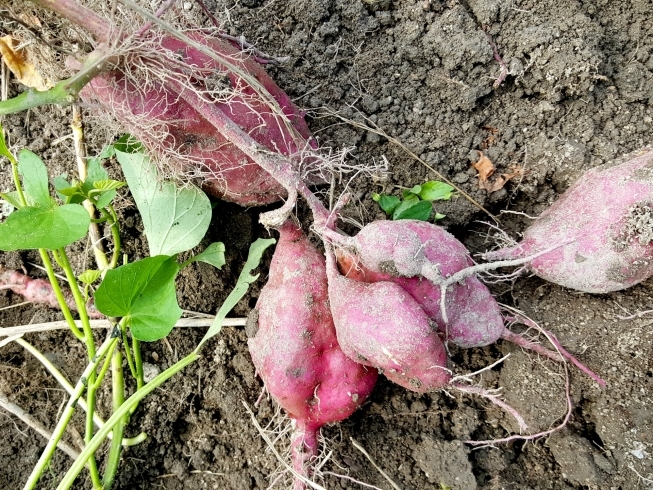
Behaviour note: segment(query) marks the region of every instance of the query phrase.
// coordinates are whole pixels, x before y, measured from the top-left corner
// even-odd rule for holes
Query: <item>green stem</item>
[[[72,269],[65,250],[62,248],[52,252],[55,258],[63,270],[69,283],[70,289],[76,304],[83,330],[89,359],[94,358],[96,349],[92,331],[90,324],[85,302],[84,297],[79,288],[76,277]]]
[[[71,330],[76,337],[83,342],[86,342],[86,338],[83,332],[79,330],[73,318],[57,279],[49,256],[47,250],[43,249],[38,249],[44,266],[46,270],[49,280],[62,312]]]
[[[4,101],[0,101],[0,115],[6,115],[27,110],[36,107],[49,104],[55,104],[65,106],[75,103],[82,88],[101,73],[110,70],[116,60],[109,54],[107,46],[101,45],[92,52],[88,54],[80,71],[68,79],[63,80],[48,90],[41,91],[31,88],[12,98]]]
[[[18,168],[18,163],[13,155],[9,154],[8,157],[11,156],[10,160],[12,168],[12,175],[14,182],[20,201],[23,206],[27,206],[27,201],[23,191],[20,179]]]
[[[137,389],[143,388],[144,384],[144,378],[143,365],[140,346],[140,341],[136,339],[133,339],[134,362],[135,362],[137,374],[136,377],[137,385]]]
[[[115,347],[111,349],[104,363],[102,368],[98,374],[93,386],[97,391],[100,387],[103,379],[106,374],[111,363],[111,354],[113,354]]]
[[[129,419],[129,415],[125,415],[115,426],[112,433],[112,441],[110,450],[103,479],[103,488],[110,489],[112,485],[119,466],[120,458],[122,447],[121,443],[123,438],[124,429],[127,424]],[[113,412],[117,411],[124,402],[124,376],[122,364],[122,354],[119,348],[113,353],[112,360],[112,376]]]
[[[85,388],[88,378],[95,370],[98,364],[110,349],[114,346],[119,338],[112,336],[105,341],[98,350],[97,356],[88,365],[77,383],[71,396],[54,430],[50,439],[24,487],[24,490],[30,490],[35,488],[44,470],[48,464],[53,454],[58,443],[61,439],[68,424],[74,412],[75,407]],[[95,452],[95,448],[92,453],[87,455],[82,464],[82,468]],[[86,446],[87,450],[91,446],[87,444]],[[107,425],[106,423],[103,430]],[[98,435],[102,430],[101,428]]]
[[[84,341],[87,351],[88,358],[92,363],[96,353],[96,347],[86,308],[86,304],[80,290],[75,276],[67,256],[66,251],[62,248],[57,250],[53,250],[53,255],[63,270],[68,280],[71,292],[75,301],[82,325]],[[89,374],[87,378],[87,401],[88,409],[86,413],[85,434],[84,440],[86,444],[92,439],[94,431],[94,426],[93,415],[95,411],[97,386],[95,368]],[[101,488],[101,480],[97,466],[95,455],[88,460],[91,479],[95,488]]]
[[[121,248],[121,238],[118,224],[119,222],[116,212],[111,204],[108,208],[113,219],[113,222],[110,227],[114,244],[114,249],[110,265],[110,268],[114,268],[117,267],[120,256]]]
[[[124,325],[121,325],[121,331],[122,339],[125,350],[125,356],[132,375],[135,379],[137,377],[137,373],[136,368],[133,362],[130,349],[129,338],[128,340],[126,329]]]
[[[84,441],[86,445],[92,439],[94,432],[93,413],[95,412],[96,402],[96,395],[97,387],[95,383],[89,382],[87,388],[87,400],[88,410],[86,414],[85,432]],[[95,453],[88,459],[89,470],[94,489],[102,489],[102,482],[99,473],[95,456]]]
[[[130,409],[176,373],[199,358],[197,352],[193,352],[160,374],[142,388],[138,390],[123,403],[119,409],[115,411],[84,449],[77,460],[73,464],[64,477],[57,488],[57,490],[66,490],[71,488],[76,478],[84,467],[85,463],[100,446],[114,427],[122,421],[123,417],[129,413]]]
[[[19,338],[14,341],[22,346],[38,360],[39,360],[55,379],[64,389],[70,396],[74,393],[74,388],[60,371],[36,348],[22,338]],[[124,438],[121,445],[125,447],[135,445],[145,440],[147,436],[144,432],[132,438]],[[105,423],[96,411],[93,415],[94,422],[97,428],[101,428]],[[88,406],[84,398],[80,397],[78,401],[78,406],[87,413]]]

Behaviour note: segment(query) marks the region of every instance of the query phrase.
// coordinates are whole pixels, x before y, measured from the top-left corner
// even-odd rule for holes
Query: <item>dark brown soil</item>
[[[438,176],[383,138],[324,115],[325,108],[357,121],[368,118],[497,216],[503,209],[538,215],[584,171],[653,143],[653,1],[453,0],[334,0],[242,1],[209,0],[205,4],[225,21],[229,33],[244,36],[266,52],[291,58],[284,66],[269,69],[272,76],[309,114],[309,124],[325,148],[354,147],[350,161],[364,165],[387,158],[391,175],[384,183],[361,175],[349,184],[356,200],[346,213],[362,223],[384,216],[370,195],[383,191],[399,195],[399,191]],[[361,488],[351,478],[383,489],[392,487],[351,442],[353,437],[401,489],[629,489],[653,487],[653,333],[650,315],[622,321],[621,317],[652,309],[651,281],[621,292],[596,296],[567,290],[532,276],[490,287],[501,302],[518,308],[557,335],[562,344],[609,383],[604,390],[574,368],[571,372],[572,416],[566,428],[545,439],[474,449],[460,441],[506,437],[519,429],[509,416],[483,399],[446,391],[418,396],[381,379],[369,403],[344,423],[323,429],[329,459],[323,468],[325,488]],[[272,402],[264,398],[255,408],[262,386],[248,357],[245,331],[228,327],[204,348],[202,358],[148,397],[133,417],[127,434],[148,433],[146,442],[125,450],[115,489],[263,489],[274,483],[280,464],[260,437],[242,402],[249,405],[262,426],[284,427]],[[566,411],[564,369],[501,341],[486,349],[452,349],[452,368],[459,374],[477,371],[510,353],[506,361],[477,377],[486,388],[502,387],[505,400],[522,414],[533,432],[558,426]],[[227,245],[227,264],[220,272],[202,263],[186,268],[178,282],[178,298],[182,308],[214,314],[236,279],[252,239],[268,234],[257,224],[259,211],[218,202],[206,244],[219,240]],[[66,396],[35,359],[16,344],[0,347],[0,391],[48,427],[53,427]],[[72,140],[56,141],[68,133],[69,109],[41,108],[2,120],[13,146],[29,148],[42,156],[53,176],[72,169]],[[21,488],[46,441],[12,416],[0,411],[0,488]],[[447,218],[441,221],[476,254],[496,246],[482,223],[490,218],[463,197],[437,207]],[[70,333],[56,332],[26,336],[71,379],[76,379],[85,364],[84,350]],[[165,341],[145,345],[145,361],[161,371],[194,348],[204,331],[176,330]],[[525,173],[494,193],[480,189],[473,164],[481,149],[503,174],[519,166]],[[145,255],[140,219],[127,198],[120,205],[124,219],[125,251],[134,260]],[[0,327],[60,319],[58,311],[27,305],[0,312]],[[23,266],[36,277],[38,257],[32,253],[0,254],[0,264],[12,268]],[[71,462],[60,452],[43,478],[41,488],[53,488]],[[528,225],[525,216],[505,214],[500,225],[515,238]],[[232,313],[247,316],[266,277],[264,268],[260,282]],[[83,243],[70,248],[77,272],[93,259]],[[510,71],[499,88],[492,87],[502,68],[493,58],[490,35]],[[92,152],[105,144],[102,128],[87,128]],[[19,297],[0,290],[0,308],[21,302]],[[9,187],[8,166],[1,169],[0,191]],[[184,15],[200,7],[189,1],[175,15]],[[91,488],[90,481],[80,478],[76,488]],[[83,433],[83,420],[74,418],[73,427]]]

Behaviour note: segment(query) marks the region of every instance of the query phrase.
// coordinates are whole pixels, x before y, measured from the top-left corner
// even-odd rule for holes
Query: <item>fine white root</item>
[[[399,486],[393,481],[387,473],[378,466],[369,454],[363,447],[363,446],[354,439],[350,437],[350,440],[353,446],[363,454],[374,467],[388,482],[395,490],[401,490]]]
[[[273,441],[270,437],[270,433],[261,426],[247,403],[243,401],[244,408],[250,416],[252,422],[269,449],[286,472],[292,474],[295,479],[299,480],[309,487],[316,490],[326,490],[324,487],[310,480],[298,472],[288,463],[289,459],[288,457],[284,457],[275,446],[275,441],[278,440],[279,436]],[[279,480],[276,478],[275,483]]]
[[[518,440],[528,441],[537,439],[548,436],[560,430],[566,426],[571,416],[573,408],[570,392],[570,379],[568,369],[566,364],[563,364],[565,371],[565,379],[566,383],[565,392],[567,404],[567,410],[563,419],[559,425],[548,430],[529,435],[515,435],[504,438],[488,440],[475,441],[471,440],[463,441],[464,443],[479,447],[492,446],[496,444],[510,442]]]

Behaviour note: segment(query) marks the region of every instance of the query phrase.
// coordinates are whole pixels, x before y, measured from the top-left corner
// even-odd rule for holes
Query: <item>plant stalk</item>
[[[127,424],[129,419],[129,415],[125,415],[116,425],[113,430],[111,446],[103,479],[103,488],[110,489],[112,485],[119,466],[124,429]],[[113,393],[112,407],[114,414],[124,402],[124,376],[122,364],[122,353],[120,349],[116,349],[113,354],[112,359],[112,395]]]
[[[73,393],[70,397],[53,433],[25,485],[23,490],[31,490],[35,488],[44,470],[48,464],[56,448],[57,444],[61,439],[68,424],[74,412],[78,400],[84,391],[89,377],[107,352],[114,346],[118,339],[112,335],[101,346],[98,350],[96,357],[88,365],[76,385]],[[95,452],[95,448],[92,453],[85,458],[82,464],[82,468]],[[86,444],[86,450],[90,446]],[[92,440],[96,440],[95,436]]]
[[[95,452],[117,424],[121,423],[122,419],[129,413],[130,409],[158,387],[179,371],[199,358],[197,353],[193,352],[160,374],[131,396],[115,411],[102,428],[95,435],[82,452],[79,458],[75,461],[62,480],[56,490],[66,490],[70,488],[83,468],[86,462]]]
[[[77,326],[73,318],[67,303],[64,297],[57,278],[54,271],[50,258],[46,249],[39,249],[39,253],[48,276],[49,281],[52,287],[62,312],[71,330],[76,337],[83,342],[86,342],[86,336]]]

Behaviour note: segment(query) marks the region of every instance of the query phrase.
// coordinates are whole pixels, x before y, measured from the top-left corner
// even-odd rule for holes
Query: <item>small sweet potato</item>
[[[377,368],[392,381],[412,391],[427,392],[441,388],[449,382],[450,374],[447,368],[447,353],[438,335],[436,326],[413,298],[397,284],[387,281],[379,281],[372,283],[358,282],[339,274],[333,254],[327,251],[327,273],[329,284],[329,299],[339,344],[346,355],[357,362]]]
[[[441,227],[426,222],[411,220],[382,221],[367,224],[355,238],[358,254],[348,253],[344,247],[336,250],[341,272],[351,279],[367,282],[389,281],[397,284],[417,302],[442,333],[446,333],[447,340],[462,347],[477,347],[492,344],[501,337],[505,328],[499,306],[485,285],[473,275],[448,288],[445,298],[446,322],[442,311],[440,282],[455,273],[467,268],[473,264],[464,245]],[[424,277],[421,273],[428,274],[429,278]]]

